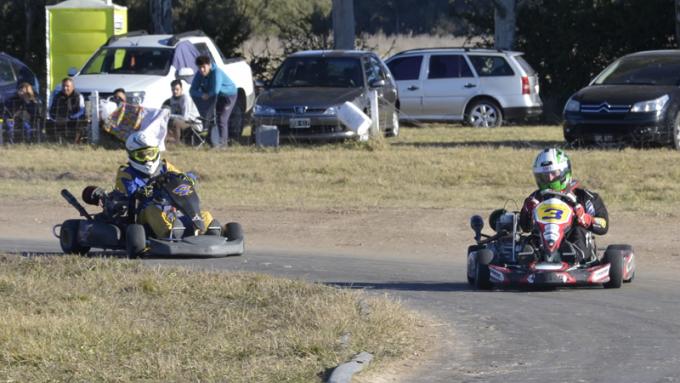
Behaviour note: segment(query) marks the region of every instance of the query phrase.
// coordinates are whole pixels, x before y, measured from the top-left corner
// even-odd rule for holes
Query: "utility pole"
[[[333,25],[334,47],[336,49],[354,49],[355,38],[355,34],[353,0],[332,0],[332,19]]]
[[[149,3],[149,11],[151,22],[151,34],[169,34],[173,33],[172,12],[172,0],[151,0]]]
[[[516,0],[494,0],[494,46],[498,49],[505,49],[509,50],[513,48],[515,38],[516,16]],[[676,0],[676,5],[679,0]]]

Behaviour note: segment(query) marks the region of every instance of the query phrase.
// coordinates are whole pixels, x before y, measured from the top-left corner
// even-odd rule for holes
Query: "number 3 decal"
[[[543,211],[544,215],[540,218],[546,220],[558,220],[562,219],[562,216],[564,211],[560,209],[554,208],[548,208]]]

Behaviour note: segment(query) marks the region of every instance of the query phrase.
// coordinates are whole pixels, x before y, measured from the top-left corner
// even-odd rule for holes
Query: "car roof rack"
[[[177,44],[181,39],[185,37],[198,36],[206,36],[206,34],[201,30],[193,30],[185,32],[173,35],[168,41],[168,45],[173,46]]]
[[[446,47],[439,47],[417,48],[407,50],[397,53],[397,55],[413,52],[423,51],[430,50],[437,50],[456,49],[460,49],[466,52],[470,52],[470,50],[474,49],[487,50],[501,52],[506,52],[506,50],[498,48],[475,47],[463,46],[450,46]]]
[[[146,30],[136,30],[126,33],[112,36],[107,40],[106,45],[108,45],[120,39],[120,38],[131,37],[147,35],[148,34]]]

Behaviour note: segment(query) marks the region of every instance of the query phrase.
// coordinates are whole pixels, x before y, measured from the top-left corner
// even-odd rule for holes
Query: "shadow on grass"
[[[511,148],[516,149],[527,148],[540,149],[548,147],[562,147],[567,145],[564,141],[536,140],[506,140],[502,141],[472,141],[450,142],[398,142],[390,144],[397,147],[434,148],[457,148],[474,147],[497,148]]]
[[[449,283],[433,282],[326,282],[323,284],[333,287],[352,289],[390,290],[399,291],[417,291],[440,292],[463,291],[471,289],[468,284],[463,282],[453,282]]]

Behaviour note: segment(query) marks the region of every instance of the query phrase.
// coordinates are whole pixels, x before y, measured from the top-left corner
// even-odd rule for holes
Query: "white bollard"
[[[90,94],[89,98],[91,114],[91,124],[90,129],[91,143],[96,145],[99,141],[100,136],[99,121],[99,94],[97,90],[95,90]]]
[[[369,92],[370,104],[370,108],[371,118],[372,122],[370,130],[370,137],[376,137],[380,133],[379,122],[379,113],[378,94],[377,90],[374,89]]]

